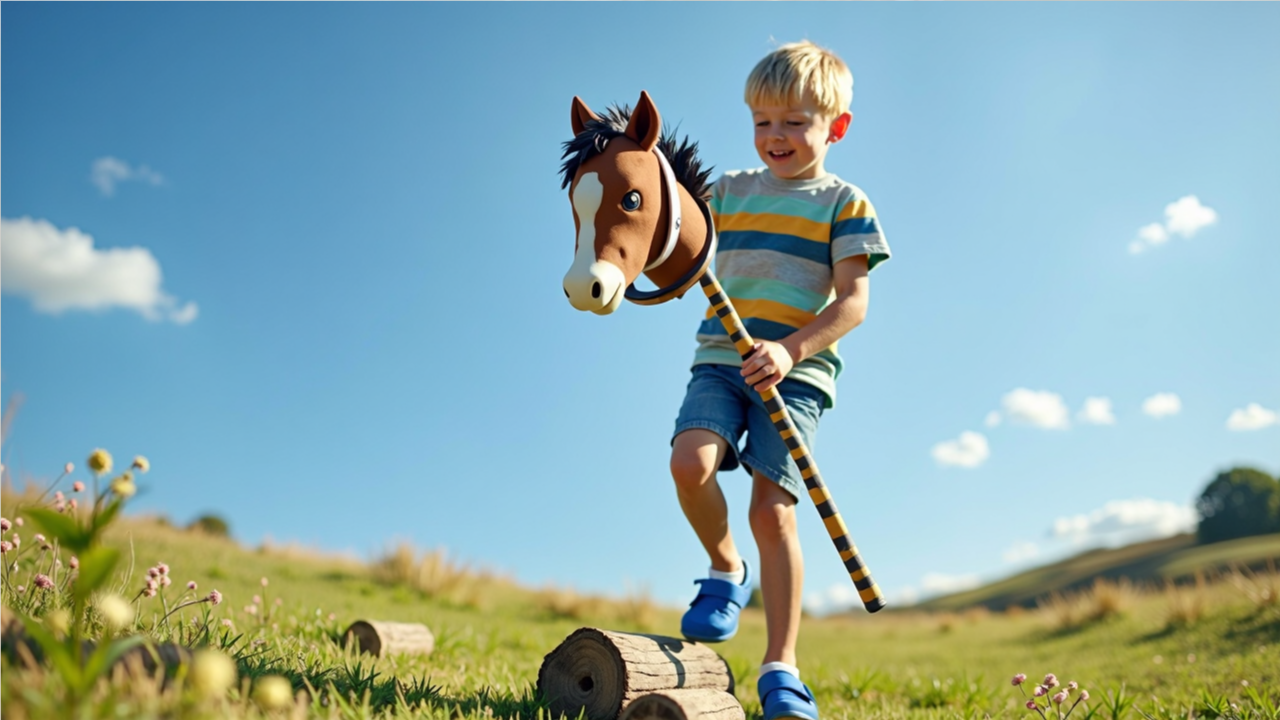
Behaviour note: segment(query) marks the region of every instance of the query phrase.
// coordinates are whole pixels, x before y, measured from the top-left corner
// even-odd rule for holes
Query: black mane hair
[[[582,164],[595,155],[602,152],[609,141],[624,134],[632,112],[630,106],[610,106],[600,119],[587,121],[585,129],[570,141],[564,142],[563,163],[560,169],[563,190],[569,186]],[[709,178],[712,172],[711,166],[704,168],[701,160],[697,155],[698,145],[685,137],[678,145],[674,132],[667,129],[664,125],[657,147],[669,161],[677,181],[696,198],[706,201],[709,197]]]

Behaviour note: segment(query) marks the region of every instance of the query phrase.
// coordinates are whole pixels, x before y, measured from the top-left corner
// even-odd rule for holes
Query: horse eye
[[[629,212],[637,210],[641,204],[641,197],[638,191],[630,191],[622,197],[622,205],[624,209]]]

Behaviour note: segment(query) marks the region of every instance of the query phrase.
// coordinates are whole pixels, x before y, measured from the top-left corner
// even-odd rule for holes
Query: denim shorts
[[[718,471],[732,470],[740,466],[749,473],[754,470],[769,478],[798,499],[807,493],[800,472],[774,425],[758,392],[746,384],[739,367],[719,364],[694,365],[684,400],[678,414],[672,438],[689,429],[703,429],[712,431],[724,438],[729,447]],[[803,442],[812,452],[818,423],[825,406],[825,395],[822,390],[800,380],[784,379],[776,388],[781,395]],[[739,443],[745,433],[746,444],[739,450]]]

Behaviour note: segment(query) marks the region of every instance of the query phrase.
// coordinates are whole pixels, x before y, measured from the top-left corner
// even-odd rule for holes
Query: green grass
[[[452,564],[441,556],[388,551],[388,560],[376,566],[284,548],[246,549],[231,542],[135,519],[118,524],[111,541],[133,561],[133,574],[116,584],[127,598],[141,588],[146,568],[162,560],[171,567],[170,602],[190,579],[204,592],[217,587],[226,600],[212,611],[213,642],[236,659],[241,682],[219,699],[198,702],[184,688],[183,669],[166,684],[121,676],[102,684],[84,717],[413,717],[452,718],[538,717],[544,705],[533,689],[543,657],[579,626],[677,634],[680,609],[656,607],[641,597],[611,600],[578,596],[564,590],[521,588],[500,577]],[[804,620],[799,647],[802,675],[818,697],[824,720],[855,718],[1033,717],[1009,679],[1019,671],[1036,680],[1049,671],[1090,691],[1096,720],[1112,718],[1098,701],[1122,689],[1137,702],[1122,718],[1216,717],[1214,708],[1233,702],[1245,716],[1278,718],[1259,711],[1247,692],[1260,689],[1280,703],[1280,605],[1246,591],[1276,583],[1274,576],[1259,576],[1245,584],[1215,583],[1197,589],[1131,592],[1116,600],[1089,593],[1063,598],[1063,607],[1032,611],[898,612]],[[436,650],[430,657],[361,658],[340,646],[341,632],[357,618],[426,623],[436,635]],[[62,687],[57,674],[5,658],[0,689],[5,718],[62,716]],[[766,640],[762,613],[749,608],[737,638],[716,647],[736,673],[738,695],[750,718],[761,716],[753,685]],[[249,700],[256,677],[281,674],[298,690],[317,689],[291,711],[266,711]],[[189,639],[207,605],[195,606],[152,631],[159,638]],[[159,598],[140,599],[142,629],[151,628],[161,613]],[[1202,548],[1169,553],[1173,566],[1183,561]]]

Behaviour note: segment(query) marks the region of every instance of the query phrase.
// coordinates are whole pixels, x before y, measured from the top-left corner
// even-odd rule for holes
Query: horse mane
[[[600,119],[587,121],[584,130],[570,141],[564,142],[563,163],[560,169],[562,176],[562,189],[568,188],[580,167],[592,157],[603,152],[609,141],[624,134],[632,112],[630,106],[615,106],[608,107]],[[678,143],[674,132],[667,129],[665,123],[657,146],[670,163],[677,181],[696,198],[706,201],[709,197],[709,178],[712,172],[712,167],[703,168],[702,160],[697,156],[698,145],[686,137]]]

